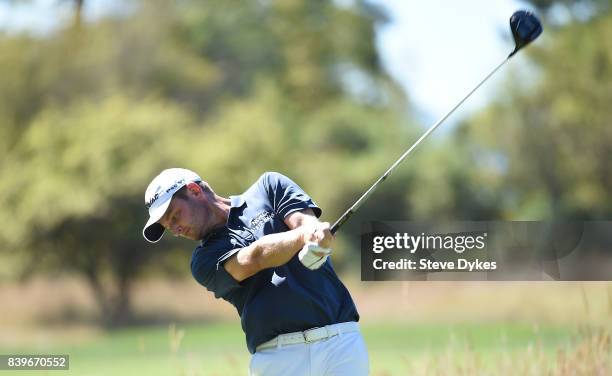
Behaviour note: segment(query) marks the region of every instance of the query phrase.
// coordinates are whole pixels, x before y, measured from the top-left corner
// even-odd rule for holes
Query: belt
[[[271,340],[263,343],[256,347],[256,351],[260,351],[265,349],[287,345],[317,342],[318,341],[339,335],[343,333],[355,332],[359,331],[359,326],[357,322],[346,322],[314,328],[303,331],[284,334],[279,335]]]

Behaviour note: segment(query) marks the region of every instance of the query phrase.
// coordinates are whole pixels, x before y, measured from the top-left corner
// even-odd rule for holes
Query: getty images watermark
[[[400,250],[408,252],[413,255],[417,252],[442,250],[462,254],[467,251],[486,249],[486,240],[488,235],[486,232],[478,234],[465,234],[461,233],[440,235],[434,235],[422,233],[416,236],[405,233],[395,233],[395,236],[374,236],[372,240],[372,253],[380,254],[387,250]],[[375,258],[372,265],[375,270],[415,270],[431,272],[438,271],[473,270],[496,270],[496,262],[482,261],[478,259],[471,260],[459,257],[455,260],[437,261],[427,258],[412,259],[404,257],[396,261],[386,261],[381,258]]]
[[[445,223],[388,222],[370,222],[364,226],[361,251],[362,281],[391,280],[612,280],[612,228],[612,221],[534,222],[473,221]]]

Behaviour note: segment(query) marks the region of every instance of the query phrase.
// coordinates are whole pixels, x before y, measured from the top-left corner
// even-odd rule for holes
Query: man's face
[[[176,236],[181,236],[191,240],[201,240],[207,232],[207,223],[209,220],[210,214],[207,208],[207,198],[201,189],[196,193],[191,189],[187,189],[187,198],[177,197],[173,197],[169,206],[164,215],[159,222],[165,229],[170,231]]]

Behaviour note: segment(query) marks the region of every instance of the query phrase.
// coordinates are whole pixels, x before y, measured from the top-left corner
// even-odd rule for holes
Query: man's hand
[[[326,222],[312,222],[303,226],[303,240],[305,244],[304,246],[298,255],[300,262],[306,267],[312,270],[320,268],[326,261],[332,251],[330,247],[333,239],[333,236],[330,231],[330,224]]]
[[[304,244],[312,243],[316,243],[319,247],[324,248],[330,248],[333,240],[333,236],[330,231],[330,224],[327,222],[319,222],[317,221],[302,225],[303,231],[303,236]]]

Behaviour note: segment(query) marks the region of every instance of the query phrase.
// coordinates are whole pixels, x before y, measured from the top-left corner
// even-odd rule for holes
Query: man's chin
[[[182,234],[182,237],[186,238],[185,239],[197,241],[198,240],[200,240],[197,235],[194,235],[194,232],[190,229],[189,229],[185,232],[187,233]]]
[[[190,240],[197,241],[201,240],[201,239],[198,235],[194,235],[194,234],[190,232],[190,233],[185,236],[186,238]]]

